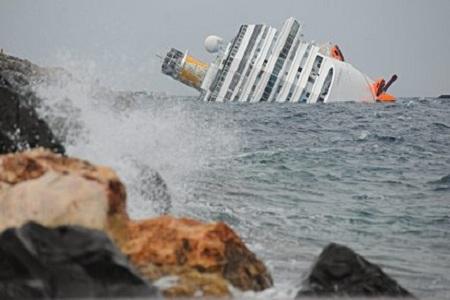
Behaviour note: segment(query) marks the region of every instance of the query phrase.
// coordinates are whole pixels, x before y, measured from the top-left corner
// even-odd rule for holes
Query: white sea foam
[[[164,101],[145,96],[139,99],[144,105],[138,106],[126,99],[125,105],[121,105],[116,93],[111,93],[115,86],[100,87],[103,83],[100,78],[108,77],[110,82],[118,81],[113,76],[127,76],[122,72],[105,74],[105,70],[101,70],[95,62],[75,59],[70,55],[63,55],[58,58],[57,65],[68,71],[71,75],[59,74],[56,79],[49,82],[37,84],[34,88],[35,92],[43,101],[44,106],[40,111],[59,135],[65,139],[67,154],[89,160],[95,163],[109,166],[116,170],[127,186],[130,213],[136,217],[147,217],[161,213],[157,205],[151,204],[142,192],[146,187],[140,186],[143,168],[149,167],[161,173],[169,188],[173,201],[187,197],[194,187],[189,179],[208,166],[216,157],[228,155],[236,149],[239,139],[230,123],[219,115],[209,116],[201,115],[190,103],[168,99]],[[184,213],[178,208],[174,213]],[[132,93],[123,93],[125,98]],[[128,74],[133,79],[134,74]],[[128,77],[123,82],[130,81]]]

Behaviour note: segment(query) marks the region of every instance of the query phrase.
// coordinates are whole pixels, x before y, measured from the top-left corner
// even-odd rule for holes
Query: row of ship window
[[[299,25],[296,21],[291,28],[288,36],[275,64],[272,74],[261,98],[260,101],[267,101],[272,92],[274,86],[278,78],[278,75],[284,65],[286,59],[299,29]]]
[[[263,26],[264,25],[256,25],[252,33],[244,51],[244,53],[238,67],[236,71],[233,75],[232,79],[228,87],[228,90],[224,100],[230,100],[231,96],[233,93],[236,87],[236,85],[240,82],[242,83],[241,77],[244,69],[245,68],[250,55],[255,45],[257,39],[260,33]]]
[[[215,86],[213,88],[213,92],[210,98],[211,101],[215,101],[222,86],[226,76],[228,72],[232,62],[236,54],[244,36],[248,26],[246,25],[242,25],[239,32],[238,36],[235,40],[232,47],[230,52],[226,60],[225,61],[223,69],[219,76],[218,80],[215,82]]]
[[[296,39],[296,42],[294,47],[291,52],[288,62],[285,69],[287,69],[286,70],[281,78],[280,77],[279,84],[273,97],[273,99],[277,99],[278,96],[280,92],[286,81],[286,77],[289,73],[291,67],[299,46],[300,46],[300,39]]]
[[[254,54],[251,60],[243,80],[242,81],[238,92],[234,98],[233,100],[235,101],[239,99],[241,95],[246,82],[248,79],[253,68],[259,53],[260,53],[262,49],[261,47],[263,43],[264,43],[268,33],[269,29],[269,27],[265,27],[261,38],[258,44]]]
[[[278,75],[282,68],[291,49],[299,28],[299,24],[293,24],[298,26],[292,27],[284,46],[280,53],[264,92],[261,101],[267,101],[278,78]],[[210,100],[215,100],[225,79],[234,58],[242,42],[246,29],[246,25],[243,25],[238,36],[235,40],[231,50],[226,60],[222,71],[217,81]],[[321,67],[323,58],[320,56],[316,56],[312,72],[308,79],[308,82],[299,99],[302,102],[306,102],[310,96],[312,87],[319,73],[318,72]],[[266,28],[253,56],[243,80],[247,80],[253,68],[257,58],[261,50],[261,46],[266,36],[267,36],[268,28]],[[295,81],[299,79],[305,62],[309,55],[311,49],[311,45],[308,45],[299,67],[298,67]],[[249,97],[250,98],[255,90],[258,82],[264,72],[262,69],[258,74],[257,79],[252,87]],[[277,96],[285,82],[284,76],[277,87],[275,97]],[[290,100],[297,86],[293,84],[288,94],[287,101]],[[239,91],[234,98],[234,101],[240,97],[244,83],[241,81],[241,86]],[[234,89],[229,89],[224,99],[229,99],[231,96]],[[295,51],[293,51],[289,59],[290,61],[294,59],[295,55]],[[263,68],[267,65],[268,61],[266,58],[263,64]],[[324,86],[322,90],[326,89],[326,93],[330,89]],[[294,48],[294,49],[298,48],[299,40]],[[272,49],[276,41],[275,40],[271,47]],[[317,101],[322,100],[323,102],[323,96]],[[242,73],[236,74],[240,77]],[[327,76],[326,83],[329,76]],[[284,74],[287,75],[288,71]]]

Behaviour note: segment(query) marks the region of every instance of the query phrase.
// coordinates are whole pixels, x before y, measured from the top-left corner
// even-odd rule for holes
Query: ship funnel
[[[211,35],[207,37],[204,42],[205,49],[210,53],[216,53],[220,51],[222,49],[223,45],[223,39],[219,37],[214,35]]]
[[[163,61],[162,68],[162,72],[167,75],[171,76],[172,78],[198,90],[201,90],[201,85],[205,77],[209,65],[191,56],[176,49],[172,48],[166,55]]]

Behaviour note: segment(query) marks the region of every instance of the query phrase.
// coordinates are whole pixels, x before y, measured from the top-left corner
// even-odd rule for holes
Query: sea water
[[[300,287],[302,279],[323,247],[332,242],[345,244],[380,266],[402,285],[420,298],[450,298],[450,101],[446,99],[422,98],[403,98],[392,104],[339,103],[316,105],[285,103],[204,103],[193,97],[174,97],[157,94],[123,92],[121,96],[98,88],[90,70],[84,70],[81,79],[61,78],[53,83],[35,85],[35,91],[44,101],[40,112],[64,141],[69,155],[79,157],[114,168],[127,186],[129,212],[135,218],[145,218],[167,213],[209,221],[224,221],[235,229],[252,251],[267,264],[274,278],[275,287],[262,293],[237,293],[241,298],[292,299]],[[144,192],[142,167],[158,171],[167,184],[171,199],[149,199]]]

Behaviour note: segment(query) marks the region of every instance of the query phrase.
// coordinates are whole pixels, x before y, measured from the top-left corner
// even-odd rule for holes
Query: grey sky
[[[61,53],[68,53],[80,60],[93,61],[98,65],[100,79],[121,88],[156,90],[179,94],[193,94],[189,89],[159,73],[159,66],[154,54],[173,46],[182,50],[189,49],[192,54],[206,60],[212,59],[203,49],[203,39],[210,34],[217,34],[228,40],[232,38],[241,23],[264,23],[279,27],[287,17],[292,16],[305,23],[305,38],[318,41],[333,41],[340,45],[347,60],[373,78],[388,77],[395,72],[400,76],[392,91],[400,96],[420,96],[450,93],[450,0],[444,0],[302,0],[256,0],[252,1],[232,0],[148,1],[78,0],[69,1],[19,0],[0,0],[0,46],[11,54],[27,58],[39,64],[54,65],[60,62]]]

